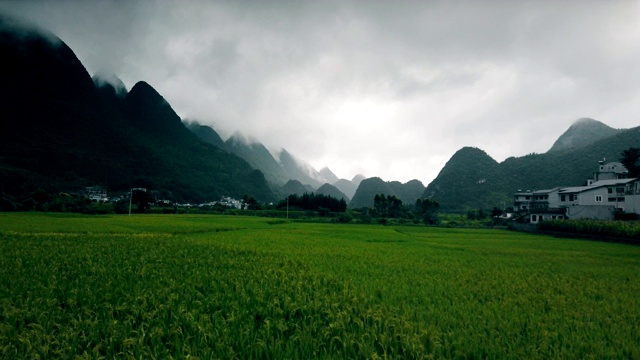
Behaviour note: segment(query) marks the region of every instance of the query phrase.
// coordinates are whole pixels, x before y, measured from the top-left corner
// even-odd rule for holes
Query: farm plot
[[[640,247],[553,238],[505,231],[292,223],[240,216],[137,216],[93,217],[40,214],[0,214],[0,358],[110,358],[114,357],[147,358],[187,357],[208,358],[464,358],[476,357],[513,358],[640,358]]]

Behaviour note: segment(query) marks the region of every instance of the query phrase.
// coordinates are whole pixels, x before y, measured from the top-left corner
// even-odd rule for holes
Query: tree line
[[[283,209],[287,207],[296,209],[318,211],[322,213],[333,212],[345,212],[347,208],[347,202],[343,199],[339,200],[328,195],[317,194],[312,192],[313,193],[305,193],[300,196],[292,194],[280,202],[277,206],[278,209]]]
[[[435,200],[429,199],[417,199],[413,206],[404,206],[401,200],[394,195],[376,194],[374,198],[374,206],[368,210],[371,217],[382,219],[390,218],[407,219],[414,219],[423,221],[426,224],[434,225],[439,223],[439,219],[438,214],[440,205]]]

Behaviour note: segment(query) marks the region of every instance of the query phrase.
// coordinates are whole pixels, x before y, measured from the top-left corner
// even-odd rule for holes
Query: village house
[[[90,187],[85,187],[85,196],[91,200],[93,201],[104,202],[108,201],[107,192],[105,188],[97,186],[94,186]]]
[[[595,219],[610,220],[614,219],[617,213],[640,214],[640,179],[626,177],[628,172],[621,163],[615,162],[604,164],[601,160],[598,170],[594,174],[593,179],[589,179],[586,186],[566,187],[557,187],[552,189],[523,192],[519,191],[514,194],[514,210],[521,214],[531,223],[535,224],[545,220],[556,219]]]
[[[560,187],[554,187],[556,188],[542,190],[538,190],[531,192],[531,200],[529,204],[530,222],[536,223],[544,219],[565,219],[564,210],[560,208],[559,199],[558,195],[561,189]]]
[[[638,181],[632,177],[631,179],[602,180],[594,182],[587,186],[565,188],[560,191],[559,195],[561,207],[566,209],[567,218],[576,219],[592,218],[599,219],[614,219],[616,211],[625,212],[626,195],[632,195],[629,186]]]

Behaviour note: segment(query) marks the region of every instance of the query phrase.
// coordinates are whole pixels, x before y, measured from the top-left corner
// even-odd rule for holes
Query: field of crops
[[[65,214],[0,213],[0,358],[202,358],[238,359],[379,358],[640,358],[640,246],[552,238],[501,230],[296,223],[255,217],[186,215],[90,216]]]

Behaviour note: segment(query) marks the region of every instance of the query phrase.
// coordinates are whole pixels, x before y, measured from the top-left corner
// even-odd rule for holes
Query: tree
[[[467,211],[467,219],[472,220],[481,220],[487,217],[483,209],[470,209],[468,210]]]
[[[384,194],[377,194],[374,198],[374,207],[379,217],[388,217],[395,218],[402,217],[403,213],[402,201],[395,196],[389,195],[385,196]]]
[[[242,200],[244,200],[244,203],[247,204],[247,210],[260,210],[261,208],[260,204],[259,204],[257,199],[252,196],[249,196],[245,194]]]
[[[438,224],[440,220],[438,216],[439,208],[439,203],[433,200],[429,199],[425,199],[423,200],[419,199],[416,200],[415,209],[416,213],[420,216],[425,224],[432,225]]]
[[[628,171],[629,177],[634,178],[640,176],[640,148],[634,148],[632,147],[623,151],[621,154],[620,162],[623,164]]]
[[[131,203],[137,206],[139,213],[144,213],[151,209],[151,204],[155,200],[151,194],[143,190],[136,189],[132,189],[131,199]]]

